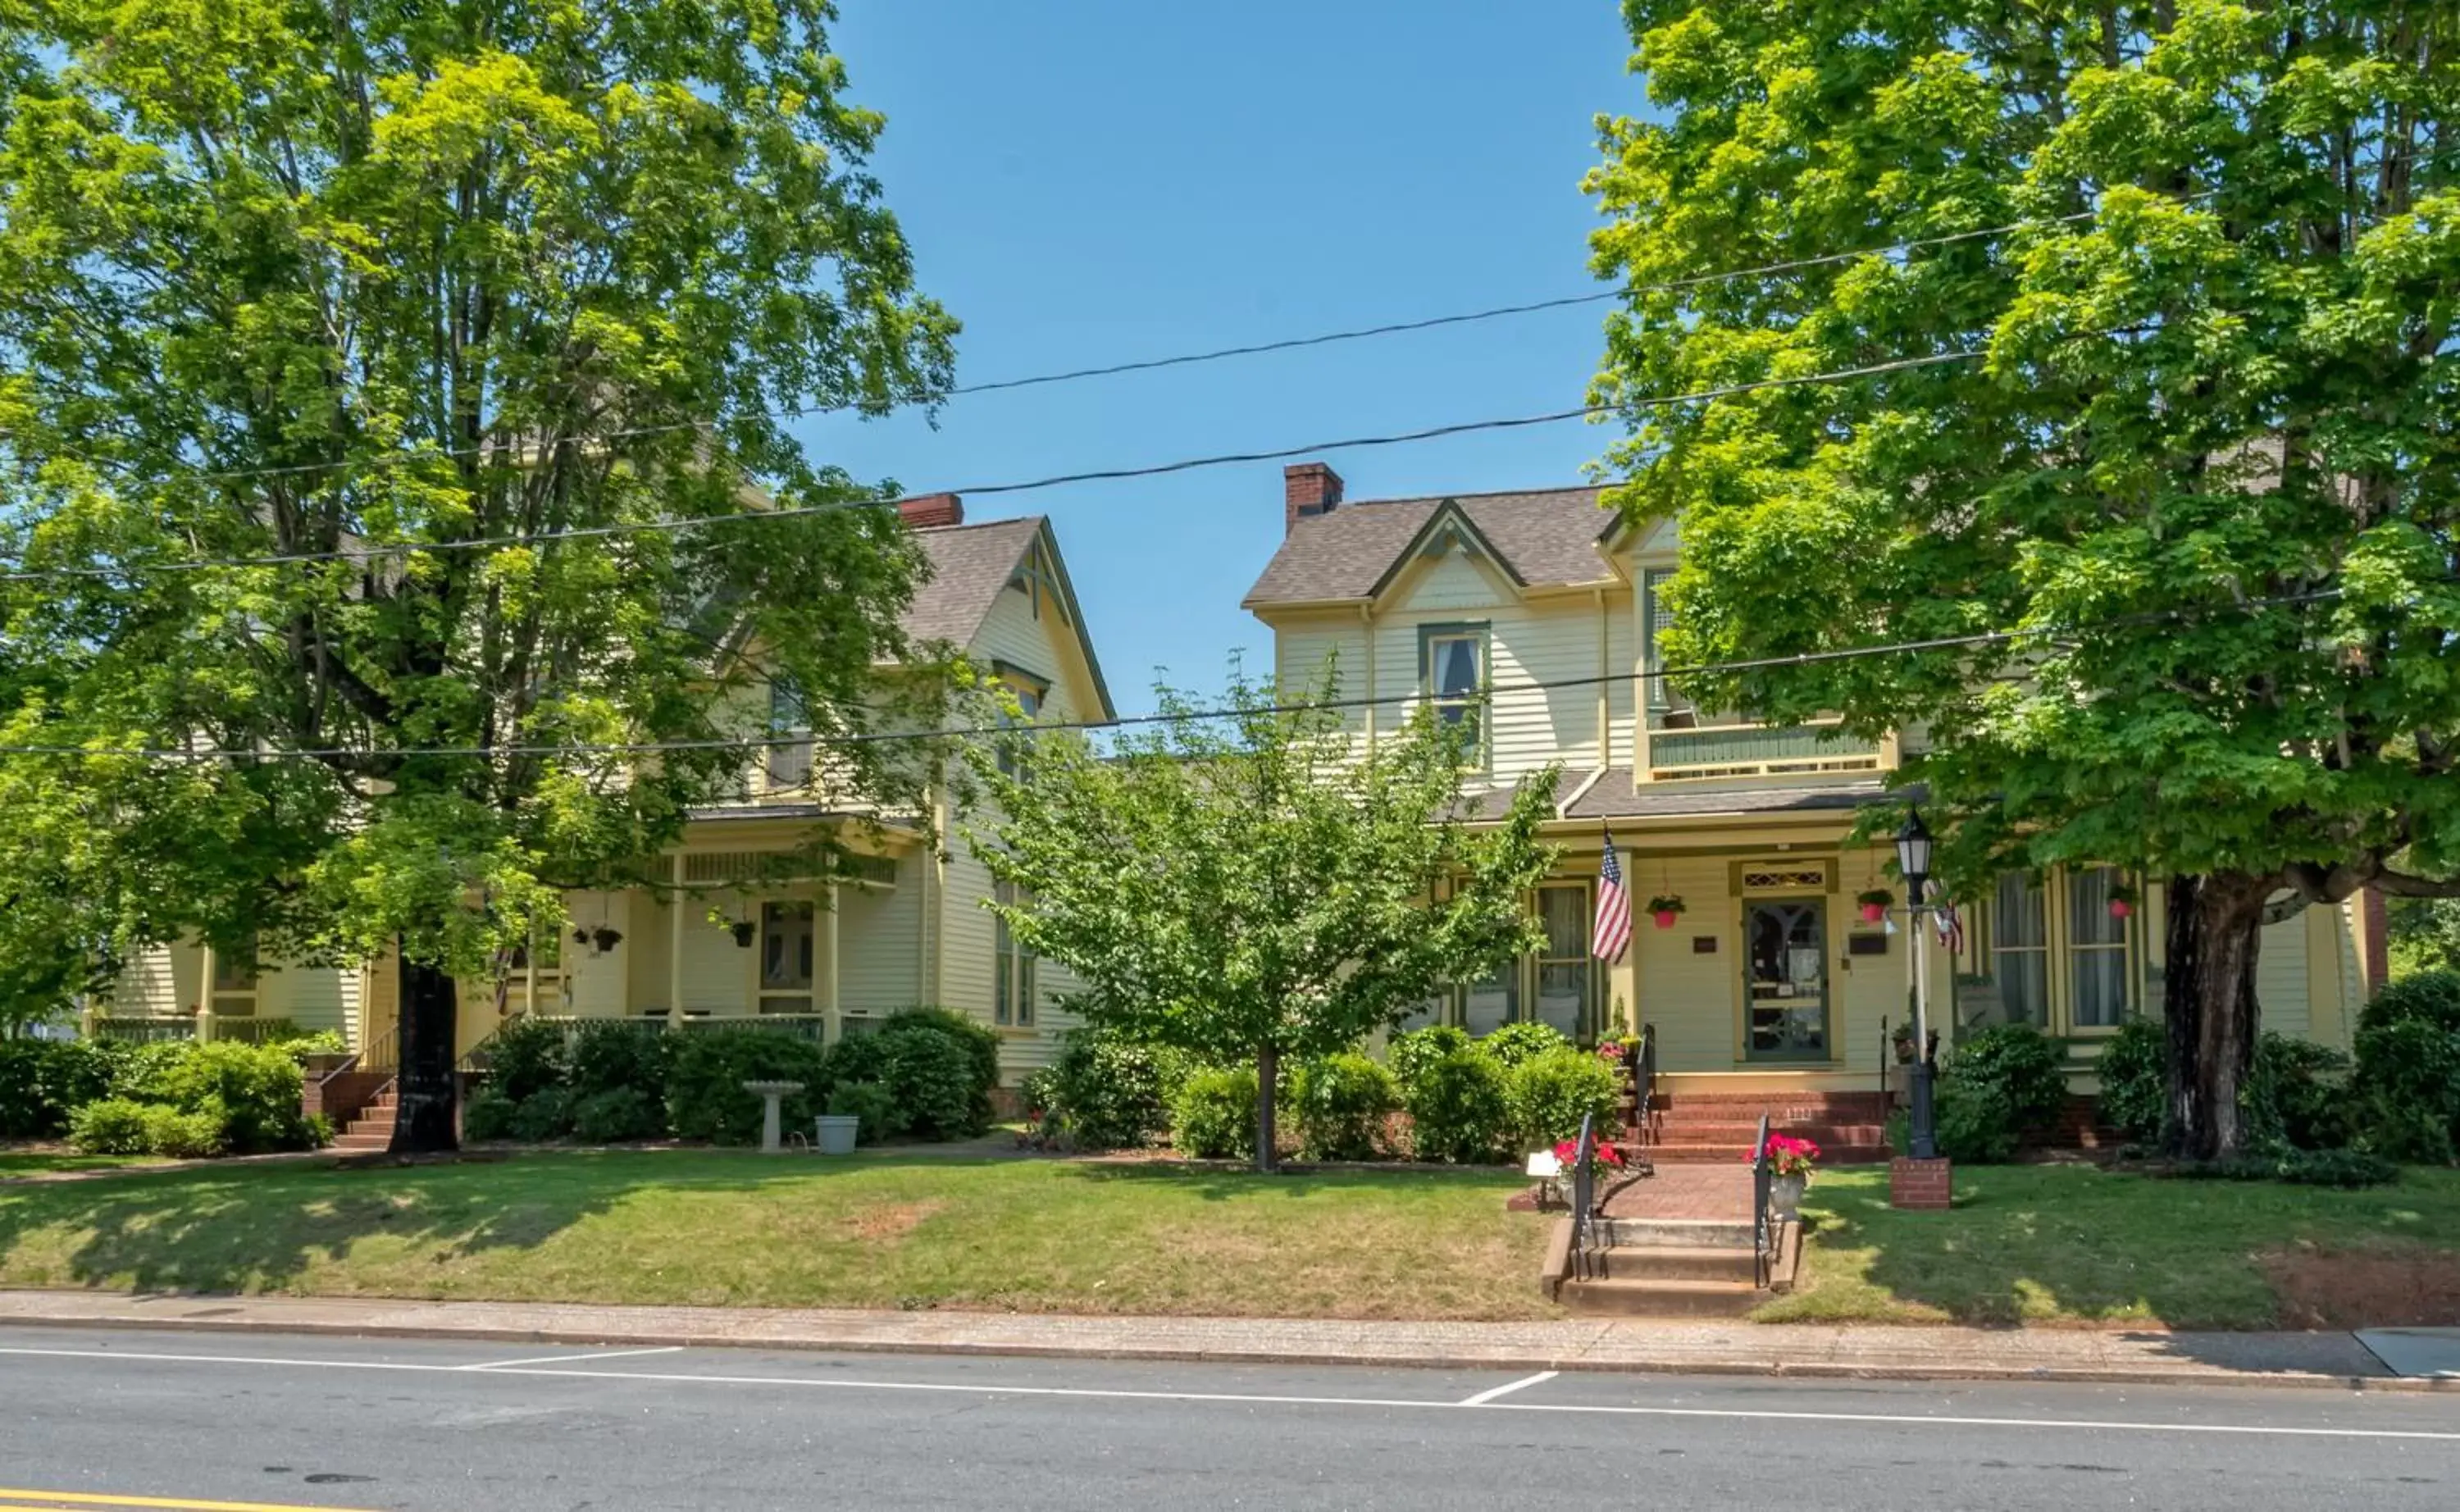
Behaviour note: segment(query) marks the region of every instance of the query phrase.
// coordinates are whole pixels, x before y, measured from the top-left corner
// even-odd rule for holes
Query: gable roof
[[[1599,508],[1598,486],[1456,495],[1344,503],[1323,514],[1299,520],[1241,603],[1246,607],[1373,598],[1445,503],[1454,504],[1495,552],[1501,566],[1523,585],[1538,587],[1600,582],[1611,576],[1596,545],[1619,522]]]
[[[931,565],[929,580],[920,585],[901,622],[908,636],[918,641],[945,641],[962,651],[970,647],[1025,555],[1037,539],[1044,541],[1067,615],[1099,702],[1098,717],[1111,718],[1116,713],[1067,569],[1046,517],[1030,516],[1009,520],[918,528],[913,533]]]

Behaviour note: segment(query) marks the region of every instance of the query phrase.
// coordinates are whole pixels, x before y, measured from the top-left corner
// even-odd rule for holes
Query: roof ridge
[[[912,527],[915,535],[934,535],[1010,525],[1044,522],[1050,517],[1042,514],[977,521],[968,521],[953,524]]]
[[[1347,500],[1326,514],[1336,513],[1340,509],[1372,508],[1385,505],[1441,502],[1446,500],[1464,501],[1484,499],[1574,493],[1601,490],[1606,485],[1586,483],[1486,490],[1474,492],[1450,492],[1385,499]]]

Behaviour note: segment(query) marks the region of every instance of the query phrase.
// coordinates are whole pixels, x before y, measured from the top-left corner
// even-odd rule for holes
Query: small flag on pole
[[[1960,914],[1954,903],[1943,900],[1936,907],[1935,918],[1940,945],[1954,955],[1962,952],[1964,946],[1964,933]]]
[[[1618,959],[1629,943],[1632,930],[1631,900],[1624,886],[1622,869],[1609,833],[1605,838],[1598,885],[1596,913],[1593,928],[1592,953],[1595,958],[1609,961]]]

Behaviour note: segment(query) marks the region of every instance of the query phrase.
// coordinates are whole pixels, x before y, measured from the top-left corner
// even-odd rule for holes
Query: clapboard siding
[[[626,949],[635,949],[628,894],[595,891],[568,894],[564,902],[569,923],[561,948],[566,998],[563,1012],[585,1016],[623,1016],[629,1011],[626,976]],[[570,936],[573,929],[594,931],[600,927],[611,927],[626,937],[616,949],[601,953],[590,944],[576,943]]]
[[[157,944],[143,948],[131,959],[114,983],[110,1001],[117,1012],[136,1015],[164,1015],[184,1012],[200,1003],[201,952],[192,945],[183,942]]]
[[[838,976],[839,1005],[848,1012],[883,1013],[922,1001],[917,975],[919,938],[922,915],[921,878],[925,860],[919,852],[904,858],[898,863],[897,884],[893,888],[843,887],[839,890],[837,934],[841,960]]]
[[[2262,928],[2257,968],[2257,996],[2263,1029],[2300,1037],[2309,1034],[2311,1020],[2307,969],[2307,926],[2302,914]]]

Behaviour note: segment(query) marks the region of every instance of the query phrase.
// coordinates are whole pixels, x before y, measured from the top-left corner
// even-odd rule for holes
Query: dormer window
[[[1488,628],[1483,626],[1431,626],[1421,628],[1422,692],[1444,724],[1463,731],[1463,762],[1474,767],[1485,765],[1480,708],[1488,663]]]

